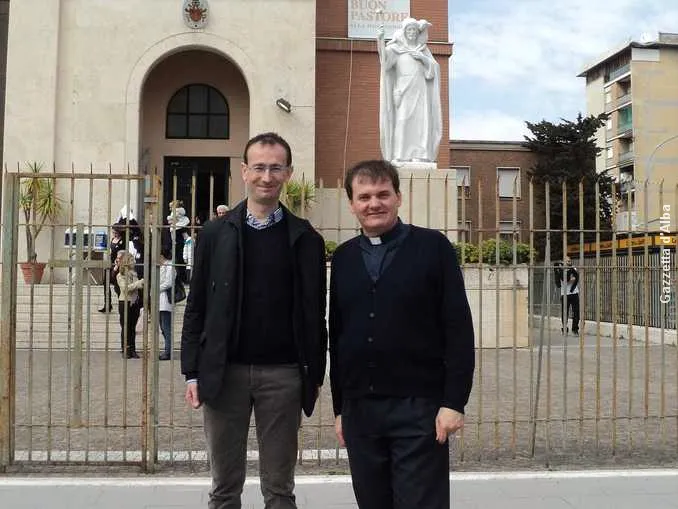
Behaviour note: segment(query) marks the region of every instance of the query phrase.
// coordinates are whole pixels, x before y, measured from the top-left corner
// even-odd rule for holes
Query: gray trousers
[[[228,365],[223,388],[218,399],[204,406],[204,427],[212,477],[212,488],[209,495],[208,509],[240,509],[242,492],[246,475],[246,460],[249,426],[251,413],[254,409],[259,455],[261,487],[266,509],[295,509],[294,476],[298,444],[298,431],[301,419],[301,378],[297,364],[279,365]]]

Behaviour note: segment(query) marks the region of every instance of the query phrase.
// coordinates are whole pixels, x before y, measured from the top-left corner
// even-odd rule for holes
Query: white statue
[[[428,21],[408,18],[403,20],[401,28],[395,32],[392,40],[385,44],[383,24],[377,30],[377,44],[381,67],[380,92],[380,138],[382,155],[385,160],[396,162],[403,161],[436,161],[442,133],[442,114],[440,96],[440,70],[438,64],[427,47],[428,29],[431,25]]]

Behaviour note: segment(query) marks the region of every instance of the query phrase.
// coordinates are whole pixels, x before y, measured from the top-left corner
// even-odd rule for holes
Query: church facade
[[[277,131],[292,144],[296,175],[334,188],[347,167],[361,159],[379,157],[379,62],[374,39],[350,36],[361,23],[355,23],[377,15],[387,3],[381,0],[154,0],[139,2],[128,0],[10,0],[8,24],[3,162],[13,171],[26,161],[42,161],[62,172],[76,168],[159,176],[168,191],[175,176],[180,192],[191,178],[197,187],[198,209],[206,208],[206,188],[213,194],[211,203],[236,203],[244,193],[239,171],[244,144],[251,135],[264,131]],[[452,47],[448,41],[447,0],[402,0],[411,16],[432,21],[429,45],[442,68],[443,140],[448,136],[448,60]],[[440,150],[438,168],[449,167],[449,153]]]

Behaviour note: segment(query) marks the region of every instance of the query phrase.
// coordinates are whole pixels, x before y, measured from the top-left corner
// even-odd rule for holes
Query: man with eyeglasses
[[[243,485],[245,480],[249,425],[252,409],[255,416],[262,493],[268,509],[295,508],[294,477],[301,412],[311,415],[325,371],[327,340],[325,317],[326,271],[323,239],[306,220],[298,218],[279,203],[280,195],[293,170],[290,145],[276,133],[262,133],[249,140],[245,148],[241,170],[248,197],[225,215],[209,222],[204,229],[197,247],[182,333],[182,372],[186,377],[186,401],[195,410],[203,404],[204,424],[212,481],[208,509],[240,508]]]

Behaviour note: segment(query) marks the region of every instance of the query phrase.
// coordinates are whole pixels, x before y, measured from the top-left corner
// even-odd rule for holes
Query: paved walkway
[[[548,472],[451,474],[451,483],[453,496],[452,507],[462,509],[606,509],[637,509],[642,506],[657,509],[678,509],[678,469],[668,470],[592,471],[570,472]],[[143,477],[109,478],[6,477],[0,479],[0,508],[5,509],[28,509],[48,507],[52,509],[82,509],[94,507],[101,509],[191,509],[205,508],[209,483],[206,478],[165,478]],[[356,508],[349,477],[344,476],[306,476],[297,478],[298,508],[343,509]],[[243,499],[243,509],[264,507],[256,480],[248,479]]]
[[[547,464],[560,468],[673,466],[678,453],[678,402],[674,396],[678,391],[678,350],[675,346],[648,345],[620,340],[615,344],[608,338],[565,336],[555,332],[545,336],[543,354],[539,357],[539,329],[532,330],[536,345],[531,349],[486,349],[478,352],[474,385],[467,411],[466,432],[454,449],[455,466],[464,470],[529,469]],[[73,358],[65,351],[17,351],[16,404],[16,459],[44,462],[49,452],[51,460],[96,461],[119,461],[124,454],[135,462],[140,458],[144,431],[144,359],[124,362],[111,341],[112,352],[91,351],[83,357],[82,380],[73,379]],[[189,452],[193,460],[204,461],[204,437],[201,412],[188,410],[183,399],[184,384],[177,355],[173,361],[158,363],[157,439],[160,462],[185,461]],[[301,446],[310,459],[322,456],[328,469],[336,469],[334,421],[328,383],[324,384],[314,417],[304,420]],[[256,437],[252,431],[248,449],[256,450]],[[155,366],[147,365],[151,388]],[[537,407],[537,427],[531,424]]]

